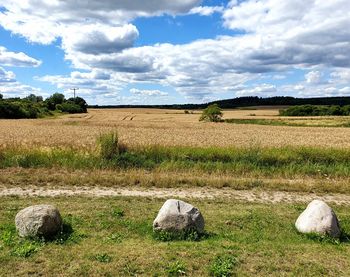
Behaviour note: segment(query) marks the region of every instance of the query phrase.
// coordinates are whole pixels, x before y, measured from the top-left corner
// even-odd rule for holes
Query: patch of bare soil
[[[66,196],[110,197],[117,196],[164,198],[176,197],[177,198],[193,198],[206,199],[225,198],[245,202],[268,203],[286,203],[309,202],[315,199],[320,199],[329,203],[344,205],[350,205],[350,195],[338,194],[327,194],[305,193],[277,191],[245,190],[221,189],[202,188],[198,189],[166,189],[162,188],[146,189],[122,188],[91,187],[59,188],[45,188],[32,186],[28,188],[14,187],[10,188],[0,187],[0,197],[9,196],[34,197],[37,196],[47,197]]]

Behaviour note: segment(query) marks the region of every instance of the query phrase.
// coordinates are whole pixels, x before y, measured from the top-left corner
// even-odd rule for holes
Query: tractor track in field
[[[103,197],[114,197],[118,196],[129,197],[169,198],[186,198],[209,199],[227,199],[246,202],[267,203],[303,203],[309,202],[315,199],[320,199],[329,203],[345,205],[350,205],[350,195],[338,194],[334,193],[330,194],[312,193],[306,193],[279,191],[245,190],[222,189],[202,188],[179,189],[177,188],[156,188],[148,189],[121,187],[108,188],[106,187],[67,187],[47,188],[31,186],[26,188],[20,187],[14,187],[8,188],[4,187],[0,187],[0,197],[10,196],[29,197],[47,197],[70,196]]]

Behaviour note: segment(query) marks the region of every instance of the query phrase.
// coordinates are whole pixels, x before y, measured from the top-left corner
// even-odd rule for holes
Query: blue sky
[[[70,88],[79,87],[78,95],[86,98],[89,104],[137,104],[200,103],[213,100],[245,96],[259,96],[264,97],[282,95],[304,97],[350,95],[350,9],[346,0],[335,0],[331,2],[291,0],[282,1],[272,0],[221,1],[179,0],[169,1],[163,0],[143,1],[111,0],[78,2],[73,1],[19,0],[3,0],[0,4],[0,93],[6,97],[25,96],[31,93],[47,96],[55,92],[63,92],[67,97],[72,95]]]

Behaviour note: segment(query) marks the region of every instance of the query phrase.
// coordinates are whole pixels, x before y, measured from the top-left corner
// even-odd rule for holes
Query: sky
[[[83,97],[90,104],[106,105],[137,104],[203,103],[215,100],[246,96],[270,97],[275,96],[311,97],[350,96],[350,9],[349,0],[233,0],[229,1],[217,0],[54,0],[0,0],[0,93],[7,97],[24,97],[32,93],[46,97],[56,92],[64,93],[67,98],[73,95],[72,88],[79,88],[77,95]]]

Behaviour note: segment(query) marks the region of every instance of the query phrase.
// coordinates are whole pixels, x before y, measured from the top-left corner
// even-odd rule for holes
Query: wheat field
[[[54,118],[29,120],[0,120],[0,143],[2,147],[17,145],[28,147],[36,146],[41,147],[71,147],[79,149],[90,149],[96,146],[96,137],[100,134],[113,130],[117,130],[121,141],[129,145],[204,146],[237,146],[242,147],[257,146],[268,147],[291,146],[312,146],[344,148],[350,146],[350,128],[315,127],[268,126],[245,124],[211,123],[199,122],[200,111],[196,111],[186,114],[181,110],[133,109],[90,109],[87,114],[65,115]],[[278,118],[278,108],[261,108],[253,110],[232,110],[224,111],[224,118]],[[309,120],[304,118],[303,122]]]

